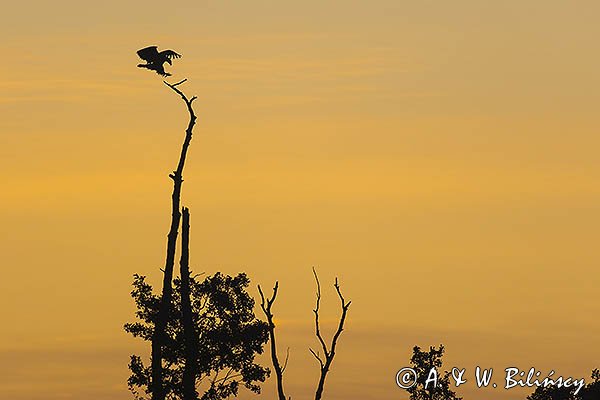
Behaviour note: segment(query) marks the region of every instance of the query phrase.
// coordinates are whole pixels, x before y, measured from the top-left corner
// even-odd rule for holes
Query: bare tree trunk
[[[152,339],[151,367],[152,373],[150,386],[153,400],[165,400],[166,393],[163,382],[162,349],[165,342],[165,330],[167,325],[172,298],[172,285],[175,254],[179,223],[181,218],[180,207],[181,188],[183,180],[182,176],[188,149],[196,119],[192,106],[195,96],[189,99],[176,87],[187,80],[183,80],[175,84],[164,83],[182,97],[187,107],[190,117],[176,170],[168,176],[173,180],[172,205],[172,216],[170,228],[167,238],[167,248],[161,302]]]
[[[272,362],[275,371],[277,384],[278,400],[286,400],[283,387],[283,374],[287,365],[289,353],[289,348],[283,367],[280,365],[277,354],[277,349],[275,335],[275,325],[273,321],[273,315],[271,311],[271,308],[276,298],[278,289],[278,282],[276,282],[273,290],[273,294],[271,298],[266,300],[259,284],[258,288],[261,298],[261,307],[267,319],[269,332]]]
[[[190,294],[189,246],[190,216],[188,208],[183,207],[182,212],[182,245],[180,266],[181,286],[181,299],[182,323],[184,334],[184,341],[185,363],[183,375],[183,400],[197,400],[196,383],[197,343],[196,334],[193,321]]]
[[[325,380],[335,356],[335,352],[338,340],[344,328],[344,325],[348,309],[351,303],[351,301],[346,302],[341,292],[337,277],[334,285],[341,303],[341,314],[338,327],[331,341],[330,347],[327,346],[320,332],[319,315],[320,300],[321,296],[320,283],[315,269],[313,267],[313,271],[317,286],[316,301],[316,306],[313,311],[315,316],[315,333],[318,339],[324,354],[325,360],[322,359],[319,353],[309,348],[310,351],[320,364],[320,376],[315,394],[315,400],[321,400],[324,388]]]

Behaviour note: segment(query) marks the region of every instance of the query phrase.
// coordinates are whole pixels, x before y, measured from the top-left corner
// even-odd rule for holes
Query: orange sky
[[[307,1],[181,1],[176,5],[154,1],[56,2],[13,2],[3,6],[0,24],[4,61],[0,67],[0,217],[4,272],[0,285],[0,311],[5,321],[0,330],[0,397],[14,400],[131,399],[126,387],[128,354],[147,348],[122,332],[123,323],[132,320],[134,308],[129,293],[133,273],[147,274],[158,284],[169,220],[170,171],[174,168],[187,117],[183,104],[153,73],[137,69],[136,50],[152,43],[184,54],[171,68],[174,80],[186,77],[185,92],[199,97],[195,107],[199,118],[186,169],[183,198],[192,215],[192,264],[195,271],[247,272],[255,285],[280,281],[280,296],[276,308],[282,349],[292,347],[287,390],[294,399],[309,399],[316,382],[317,366],[306,349],[316,344],[311,332],[314,289],[310,267],[317,266],[324,284],[339,276],[346,296],[353,302],[325,395],[332,399],[401,399],[407,396],[393,385],[395,372],[408,363],[412,346],[447,345],[446,366],[535,367],[581,378],[600,365],[598,280],[600,219],[599,104],[600,98],[599,3],[595,1]],[[467,399],[523,399],[528,391],[476,390],[469,383],[458,391]],[[335,322],[339,306],[332,287],[324,293],[324,321]],[[242,399],[273,398],[275,381],[269,380],[261,397],[244,394]]]

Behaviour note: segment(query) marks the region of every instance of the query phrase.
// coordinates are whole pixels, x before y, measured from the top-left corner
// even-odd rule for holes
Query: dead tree
[[[277,386],[278,400],[286,400],[286,397],[284,393],[283,382],[283,374],[285,370],[289,356],[289,348],[286,354],[286,359],[283,366],[281,366],[278,359],[275,334],[275,325],[273,321],[273,315],[271,309],[277,295],[278,289],[278,282],[276,282],[273,290],[273,294],[271,298],[266,300],[261,288],[258,284],[258,288],[261,299],[261,307],[267,319],[269,334],[272,361],[276,376]]]
[[[192,138],[192,134],[196,119],[192,104],[196,97],[189,99],[177,87],[186,81],[185,79],[174,84],[163,82],[171,89],[181,96],[185,103],[189,114],[189,120],[177,167],[169,176],[173,181],[172,204],[172,215],[170,228],[167,238],[167,246],[161,301],[152,341],[151,368],[152,372],[151,383],[152,400],[165,400],[165,392],[163,382],[162,350],[165,344],[165,336],[164,332],[168,321],[168,316],[172,298],[172,285],[178,229],[181,217],[180,206],[181,189],[183,180],[182,176],[188,149]]]
[[[311,347],[309,350],[319,363],[320,367],[320,375],[315,394],[315,400],[321,400],[327,375],[330,370],[335,354],[336,349],[339,338],[343,330],[347,314],[351,301],[346,301],[341,292],[337,277],[336,277],[334,285],[341,303],[341,314],[337,329],[328,347],[321,333],[319,319],[319,314],[321,295],[320,283],[314,267],[313,272],[315,279],[317,288],[316,297],[316,306],[313,312],[315,316],[315,333],[323,352],[323,356],[321,356],[320,351],[314,351]],[[269,331],[271,346],[271,355],[273,366],[275,370],[277,382],[278,400],[286,400],[283,387],[283,373],[287,365],[289,354],[289,348],[282,368],[277,355],[275,335],[275,326],[273,322],[272,306],[275,301],[278,291],[278,283],[276,281],[271,298],[266,298],[259,284],[258,288],[261,299],[261,307],[267,319],[269,326]],[[291,400],[290,396],[287,400]]]
[[[315,333],[321,345],[324,359],[320,356],[319,351],[315,352],[313,349],[309,349],[312,355],[316,358],[320,365],[320,376],[315,395],[315,400],[320,400],[323,392],[326,376],[329,371],[334,358],[337,342],[344,328],[344,325],[348,309],[351,303],[351,301],[346,302],[342,294],[336,277],[334,286],[335,288],[341,303],[341,314],[338,327],[331,341],[329,348],[326,344],[320,332],[319,317],[319,310],[321,294],[320,287],[320,283],[315,269],[313,267],[313,272],[316,282],[317,287],[316,300],[316,306],[313,311],[315,316]]]
[[[181,258],[180,262],[181,294],[181,320],[183,328],[184,344],[184,354],[185,362],[182,380],[183,386],[183,400],[197,400],[196,383],[197,369],[196,365],[198,357],[198,346],[196,332],[193,321],[190,288],[189,249],[190,216],[188,208],[183,207],[182,212]]]

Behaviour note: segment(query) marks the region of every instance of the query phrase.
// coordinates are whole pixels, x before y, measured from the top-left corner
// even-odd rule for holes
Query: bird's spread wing
[[[151,46],[137,51],[138,56],[142,59],[146,61],[151,62],[156,61],[159,54],[157,48],[157,46]]]
[[[181,55],[171,50],[167,50],[160,52],[160,55],[164,56],[170,59],[176,58],[180,58],[181,56]]]

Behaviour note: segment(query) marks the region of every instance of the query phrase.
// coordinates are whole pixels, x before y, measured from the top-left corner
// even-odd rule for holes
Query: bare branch
[[[228,380],[233,380],[242,377],[242,376],[241,372],[240,374],[229,375],[218,380],[214,382],[214,384],[223,382],[224,383]]]
[[[210,381],[211,387],[213,387],[219,377],[221,370],[217,370],[219,371],[216,371],[215,376]]]
[[[282,367],[282,373],[284,373],[286,368],[287,368],[289,357],[290,352],[290,348],[288,347],[286,351],[286,357],[284,363],[284,365]]]
[[[212,385],[223,382],[223,383],[231,379],[231,380],[236,379],[242,377],[242,373],[232,374],[234,368],[230,368],[224,377],[217,379],[218,377],[218,373],[211,382]]]
[[[320,343],[324,353],[324,357],[328,357],[329,352],[327,348],[326,344],[320,332],[319,315],[319,311],[321,295],[320,283],[315,268],[312,268],[316,283],[317,287],[316,298],[316,306],[313,311],[315,316],[315,333]]]
[[[311,348],[309,348],[309,350],[313,356],[317,359],[320,364],[321,368],[323,368],[323,362],[318,352],[316,352]]]
[[[337,330],[333,336],[329,349],[321,335],[319,324],[319,310],[321,294],[320,289],[320,285],[317,274],[313,267],[313,273],[317,284],[316,305],[315,309],[313,310],[315,315],[315,333],[323,349],[325,360],[323,361],[318,354],[311,349],[309,349],[310,351],[320,363],[320,377],[315,395],[315,400],[321,400],[322,395],[327,374],[329,371],[332,363],[335,356],[335,352],[338,340],[344,328],[347,312],[351,303],[350,301],[346,302],[341,292],[337,277],[336,277],[334,285],[341,303],[341,314]]]
[[[337,341],[343,330],[347,312],[352,301],[346,302],[341,292],[337,277],[336,277],[334,286],[338,295],[340,299],[341,305],[341,315],[339,323],[338,328],[332,340],[331,352],[334,354],[336,345],[337,345]]]
[[[176,87],[177,86],[187,81],[187,78],[184,79],[174,84],[172,84],[172,85],[165,81],[163,82],[166,84],[170,86]]]
[[[287,365],[288,358],[286,355],[286,360],[284,365],[282,368],[277,355],[277,350],[275,332],[275,325],[273,321],[272,306],[276,298],[278,290],[278,282],[276,282],[274,286],[271,298],[266,298],[260,285],[258,285],[258,289],[261,299],[261,307],[267,319],[271,348],[271,357],[276,376],[277,384],[278,400],[286,400],[286,397],[284,393],[283,382],[283,373]],[[289,354],[289,348],[288,350],[288,356]]]

